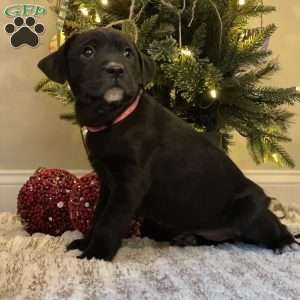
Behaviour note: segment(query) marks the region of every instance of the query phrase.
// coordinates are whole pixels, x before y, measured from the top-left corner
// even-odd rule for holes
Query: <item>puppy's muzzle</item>
[[[115,62],[109,62],[104,68],[107,73],[111,75],[114,79],[122,78],[125,72],[125,66],[123,64]]]

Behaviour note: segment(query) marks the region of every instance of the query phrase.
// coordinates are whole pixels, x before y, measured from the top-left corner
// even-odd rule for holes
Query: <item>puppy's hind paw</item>
[[[292,250],[296,251],[300,251],[300,243],[296,242],[294,243],[293,243],[290,245],[289,246]]]
[[[66,247],[66,251],[77,250],[83,251],[87,248],[88,244],[89,243],[85,240],[87,239],[78,239],[74,240],[69,244]]]
[[[283,249],[281,248],[276,248],[278,249],[273,249],[274,254],[279,255],[283,254]]]
[[[296,242],[299,246],[300,244],[300,233],[296,235],[294,235],[295,244]]]
[[[296,242],[292,243],[288,245],[287,245],[282,248],[275,249],[273,250],[275,254],[283,254],[289,252],[298,251],[296,252],[300,251],[300,243]]]
[[[170,243],[171,245],[176,246],[184,247],[187,246],[197,246],[197,239],[195,235],[191,234],[179,234],[181,235],[177,235],[175,238],[174,237]]]

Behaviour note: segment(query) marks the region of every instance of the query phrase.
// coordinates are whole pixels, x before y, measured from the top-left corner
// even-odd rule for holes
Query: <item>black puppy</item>
[[[270,199],[261,188],[247,178],[224,153],[213,146],[187,124],[165,108],[143,91],[143,87],[153,79],[155,71],[154,63],[140,52],[130,40],[118,31],[105,29],[101,29],[74,35],[56,52],[43,59],[39,64],[40,69],[51,79],[60,83],[68,81],[76,99],[76,113],[79,124],[88,128],[87,143],[90,153],[91,164],[102,180],[101,198],[95,212],[92,231],[83,239],[73,241],[67,248],[83,250],[81,257],[112,260],[119,248],[130,221],[136,215],[142,216],[160,227],[170,239],[181,242],[186,237],[193,235],[215,242],[227,240],[240,240],[263,245],[272,249],[281,249],[296,242],[287,229],[269,209]]]

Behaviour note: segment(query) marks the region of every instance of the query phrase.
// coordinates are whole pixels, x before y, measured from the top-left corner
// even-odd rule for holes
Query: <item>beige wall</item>
[[[15,49],[10,46],[8,36],[2,27],[10,20],[2,14],[4,8],[8,5],[25,2],[12,0],[0,0],[0,92],[0,169],[33,169],[39,166],[58,167],[72,169],[89,168],[81,142],[78,128],[58,118],[62,110],[62,104],[42,93],[36,93],[34,89],[35,85],[43,76],[36,66],[38,61],[49,53],[48,46],[50,39],[55,33],[55,24],[56,18],[49,9],[47,16],[41,16],[39,21],[45,25],[46,31],[42,37],[40,46],[34,49],[27,46]],[[48,7],[47,1],[27,1],[27,3],[37,2]]]
[[[38,94],[34,92],[34,86],[43,76],[36,67],[37,61],[49,53],[48,46],[50,39],[55,34],[55,16],[49,11],[47,16],[42,16],[39,21],[46,25],[46,32],[42,37],[40,47],[33,49],[26,46],[19,49],[13,49],[10,45],[7,34],[2,29],[9,19],[0,14],[0,132],[0,169],[33,169],[39,166],[58,167],[72,169],[89,168],[80,139],[80,135],[77,127],[63,121],[59,120],[59,115],[62,111],[62,105],[55,100],[42,93]],[[272,84],[280,86],[300,86],[300,64],[298,60],[300,56],[300,0],[269,0],[265,3],[275,4],[278,8],[278,12],[265,18],[265,22],[274,22],[280,27],[271,42],[271,47],[279,57],[281,64],[281,71],[276,74],[272,80]],[[300,128],[300,105],[291,109],[299,115],[294,119],[295,124],[291,127],[290,134],[294,141],[286,147],[297,162],[297,168],[300,169],[300,136],[298,132]],[[242,139],[236,136],[236,145],[232,151],[232,158],[244,169],[255,169],[256,167],[248,155]],[[14,4],[18,2],[14,0],[1,0],[0,5],[0,11],[8,4]],[[36,1],[46,6],[47,1]],[[266,165],[259,168],[272,168],[272,166]]]
[[[278,57],[280,64],[280,71],[275,74],[270,81],[266,83],[272,85],[282,87],[300,86],[300,0],[264,0],[265,4],[273,5],[277,7],[277,11],[276,12],[264,17],[264,24],[275,23],[279,28],[271,40],[270,47],[273,51],[275,56]],[[260,166],[256,166],[251,159],[250,160],[245,146],[245,142],[240,136],[236,135],[235,142],[235,146],[231,152],[231,156],[236,163],[243,169],[270,169],[277,168],[275,165],[267,164]],[[289,131],[290,136],[294,141],[286,145],[286,148],[296,162],[296,169],[300,169],[300,104],[290,108],[290,110],[297,115],[293,118],[293,123]]]

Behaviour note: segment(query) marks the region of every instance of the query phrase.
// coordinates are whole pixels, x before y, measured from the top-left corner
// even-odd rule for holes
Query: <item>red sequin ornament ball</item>
[[[77,184],[78,180],[76,176],[66,171],[58,169],[50,169],[40,168],[34,173],[20,190],[17,201],[17,210],[26,229],[31,234],[38,232],[57,236],[68,230],[73,230],[69,215],[68,206],[70,195],[73,185]]]
[[[74,185],[70,194],[69,208],[69,212],[71,221],[73,228],[83,233],[87,233],[91,227],[93,214],[94,214],[95,207],[100,195],[100,181],[96,173],[92,172],[80,178],[75,185]]]
[[[70,217],[73,228],[85,234],[88,233],[91,227],[94,213],[96,205],[100,196],[101,188],[101,183],[96,173],[92,172],[80,178],[76,184],[74,185],[70,194],[69,209]],[[141,218],[136,218],[131,221],[125,237],[128,238],[134,235],[136,236],[140,236],[140,227],[142,220]]]

